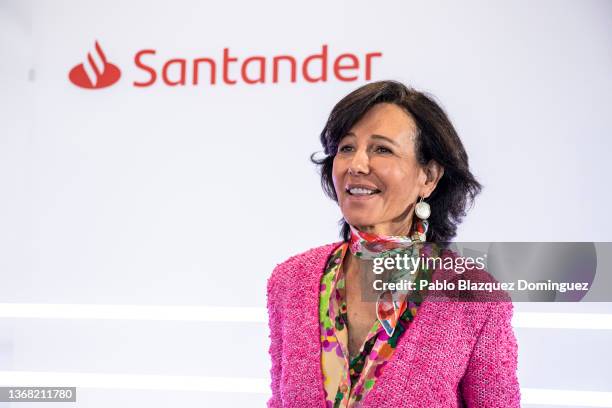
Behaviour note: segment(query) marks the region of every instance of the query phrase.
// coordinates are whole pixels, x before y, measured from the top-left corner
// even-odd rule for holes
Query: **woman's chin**
[[[359,227],[376,225],[377,222],[380,222],[370,217],[359,217],[343,216],[346,221],[346,222],[355,227],[359,228]]]

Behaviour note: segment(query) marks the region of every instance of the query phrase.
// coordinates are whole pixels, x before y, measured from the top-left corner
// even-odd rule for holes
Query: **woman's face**
[[[381,103],[373,106],[349,131],[341,140],[333,164],[333,181],[339,204],[345,220],[350,224],[363,231],[387,235],[405,235],[410,232],[414,205],[420,196],[429,197],[441,175],[441,168],[434,161],[427,166],[420,165],[417,160],[415,147],[416,125],[412,118],[399,106],[389,103]]]

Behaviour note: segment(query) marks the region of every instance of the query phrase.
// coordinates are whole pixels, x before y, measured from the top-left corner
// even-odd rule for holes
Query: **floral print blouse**
[[[395,322],[395,326],[390,337],[377,318],[369,331],[358,355],[350,359],[348,350],[347,309],[345,291],[345,276],[342,266],[349,244],[345,242],[336,249],[328,262],[321,281],[319,315],[322,353],[321,361],[327,408],[351,408],[359,406],[380,376],[393,353],[399,339],[408,328],[416,315],[418,307],[422,301],[418,299],[406,298],[401,306],[402,312],[400,319]]]

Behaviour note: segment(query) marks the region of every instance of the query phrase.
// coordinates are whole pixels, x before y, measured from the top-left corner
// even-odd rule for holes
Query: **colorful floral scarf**
[[[409,296],[405,293],[387,291],[381,294],[377,300],[377,316],[357,355],[353,357],[349,355],[348,344],[348,313],[346,293],[346,272],[343,267],[343,261],[350,250],[355,250],[355,256],[362,258],[370,256],[374,259],[381,256],[407,255],[412,256],[431,256],[435,254],[428,245],[423,244],[427,230],[427,223],[417,222],[412,238],[402,237],[390,237],[365,233],[353,228],[353,237],[349,242],[345,242],[336,249],[329,260],[321,280],[319,314],[321,341],[321,365],[327,408],[356,408],[360,406],[382,374],[386,365],[392,357],[400,339],[409,328],[424,297],[421,291],[412,292]],[[431,271],[421,265],[418,271],[418,279],[430,280]],[[368,260],[364,260],[359,267],[366,267],[362,272],[368,273]],[[409,271],[399,270],[394,278],[405,276]]]
[[[377,381],[394,352],[400,339],[408,329],[416,314],[422,299],[408,299],[408,304],[394,331],[393,336],[389,336],[376,318],[362,345],[359,354],[350,358],[348,347],[348,323],[345,281],[346,275],[342,265],[344,257],[349,252],[348,242],[344,242],[331,256],[321,281],[319,313],[321,341],[321,367],[327,408],[356,408],[360,406]]]
[[[352,254],[363,260],[372,260],[376,258],[383,258],[406,254],[410,257],[419,257],[422,245],[417,245],[426,241],[426,235],[429,223],[425,220],[418,220],[415,224],[412,236],[389,236],[364,232],[350,225],[351,233],[349,248]],[[408,291],[392,290],[387,290],[380,293],[376,305],[377,317],[388,336],[392,336],[398,321],[406,309]],[[413,280],[417,275],[417,271],[408,267],[391,271],[389,282],[398,282],[402,280]]]

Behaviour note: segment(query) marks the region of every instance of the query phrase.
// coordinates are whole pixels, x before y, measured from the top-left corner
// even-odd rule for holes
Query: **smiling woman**
[[[390,235],[408,235],[411,228],[411,214],[417,198],[429,196],[445,171],[436,161],[432,160],[422,166],[417,159],[415,147],[416,125],[413,119],[400,107],[391,103],[378,103],[370,109],[364,115],[339,142],[338,151],[333,160],[332,171],[334,190],[346,222],[362,231]]]
[[[334,181],[334,167],[346,165],[349,158],[353,160],[354,170],[358,171],[366,164],[375,168],[367,178],[378,178],[384,167],[385,176],[391,173],[398,177],[396,187],[407,190],[403,192],[393,191],[389,196],[399,193],[398,204],[405,203],[403,217],[395,221],[403,221],[405,225],[396,225],[398,232],[405,232],[412,208],[418,196],[425,198],[432,210],[426,239],[433,241],[447,241],[453,238],[466,209],[480,191],[481,187],[469,170],[468,157],[461,141],[446,114],[431,97],[392,81],[383,81],[370,84],[356,90],[340,101],[334,108],[320,136],[326,157],[317,161],[313,156],[312,161],[321,166],[321,183],[326,194],[341,205],[341,191],[338,195]],[[378,151],[369,151],[365,161],[365,150],[351,154],[338,148],[359,141],[365,147],[365,142],[378,142]],[[349,220],[343,219],[342,237],[346,240],[350,237]]]
[[[516,375],[517,347],[511,324],[512,304],[507,296],[487,297],[503,301],[486,301],[475,296],[471,301],[440,301],[391,285],[377,291],[372,287],[373,261],[401,254],[412,257],[423,256],[430,243],[443,243],[452,239],[467,208],[481,188],[469,169],[467,153],[446,114],[431,97],[393,81],[382,81],[363,86],[342,99],[333,109],[320,137],[326,156],[321,159],[310,158],[321,168],[321,183],[326,194],[338,204],[342,213],[342,241],[315,248],[290,258],[276,267],[268,281],[268,297],[272,390],[269,407],[520,407],[520,393]],[[421,278],[431,272],[433,282],[444,276],[440,270],[423,267],[416,272]],[[479,275],[473,270],[464,270],[462,274],[486,281],[494,280],[485,272]]]

